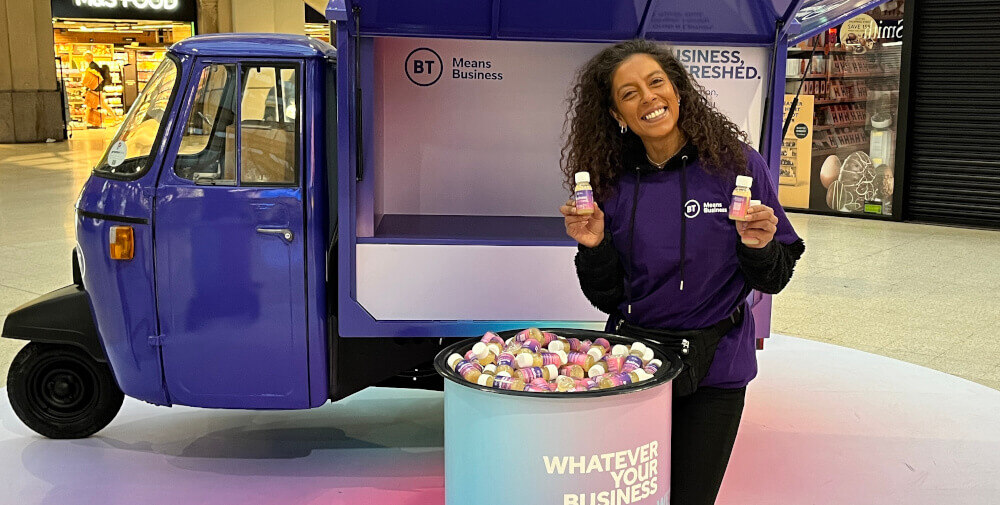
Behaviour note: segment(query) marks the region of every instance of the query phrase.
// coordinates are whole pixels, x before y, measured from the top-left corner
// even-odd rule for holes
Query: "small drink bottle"
[[[748,208],[749,208],[751,199],[751,193],[750,189],[753,181],[752,177],[740,175],[736,179],[736,187],[733,192],[732,201],[729,210],[729,219],[739,221],[745,221]]]
[[[574,177],[576,184],[574,188],[574,196],[576,211],[576,215],[590,215],[594,213],[595,206],[592,188],[590,184],[590,179],[589,172],[577,172]]]

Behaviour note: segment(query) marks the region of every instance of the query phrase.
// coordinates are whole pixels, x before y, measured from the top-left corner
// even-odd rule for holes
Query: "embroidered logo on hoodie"
[[[697,200],[691,199],[685,203],[684,209],[685,211],[685,217],[690,219],[699,216],[703,211],[705,214],[724,213],[728,212],[728,210],[722,203],[710,202],[698,202]]]

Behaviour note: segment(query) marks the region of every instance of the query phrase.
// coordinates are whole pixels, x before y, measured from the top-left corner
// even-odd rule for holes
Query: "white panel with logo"
[[[472,319],[594,321],[605,317],[583,299],[572,265],[575,247],[550,247],[565,238],[558,207],[570,194],[562,184],[559,161],[568,92],[578,68],[605,46],[601,44],[398,38],[375,39],[373,171],[375,204],[358,207],[374,209],[375,236],[363,238],[357,250],[357,300],[378,320]],[[767,54],[764,48],[740,48],[677,46],[674,53],[708,90],[718,107],[749,133],[754,146],[760,131]],[[433,297],[425,293],[428,282],[436,284]],[[554,302],[561,292],[568,303]],[[414,272],[434,272],[431,279]]]

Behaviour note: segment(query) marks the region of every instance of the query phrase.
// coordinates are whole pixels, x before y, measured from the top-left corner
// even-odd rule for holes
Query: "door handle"
[[[290,244],[292,242],[294,237],[293,233],[290,229],[284,228],[275,228],[257,227],[256,230],[258,233],[270,235],[274,235],[278,236]]]

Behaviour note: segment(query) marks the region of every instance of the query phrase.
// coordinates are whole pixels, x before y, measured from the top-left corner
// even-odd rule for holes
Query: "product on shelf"
[[[813,142],[814,150],[822,150],[837,147],[835,138],[827,132],[823,131],[814,131]]]
[[[827,204],[833,210],[848,212],[857,212],[863,210],[865,205],[869,203],[877,203],[880,207],[882,202],[886,201],[886,193],[884,189],[884,168],[876,169],[870,157],[864,151],[855,151],[846,157],[841,165],[837,179],[828,186],[827,197]]]
[[[597,389],[608,389],[651,379],[662,364],[653,351],[639,341],[627,347],[622,345],[612,347],[606,339],[600,338],[593,341],[568,338],[529,327],[506,341],[493,332],[488,332],[464,354],[455,353],[448,357],[447,365],[469,382],[496,389],[545,393],[550,392],[579,392]]]
[[[867,142],[866,131],[861,128],[853,127],[843,129],[835,128],[833,131],[835,137],[835,141],[839,147],[859,147],[863,145]]]

